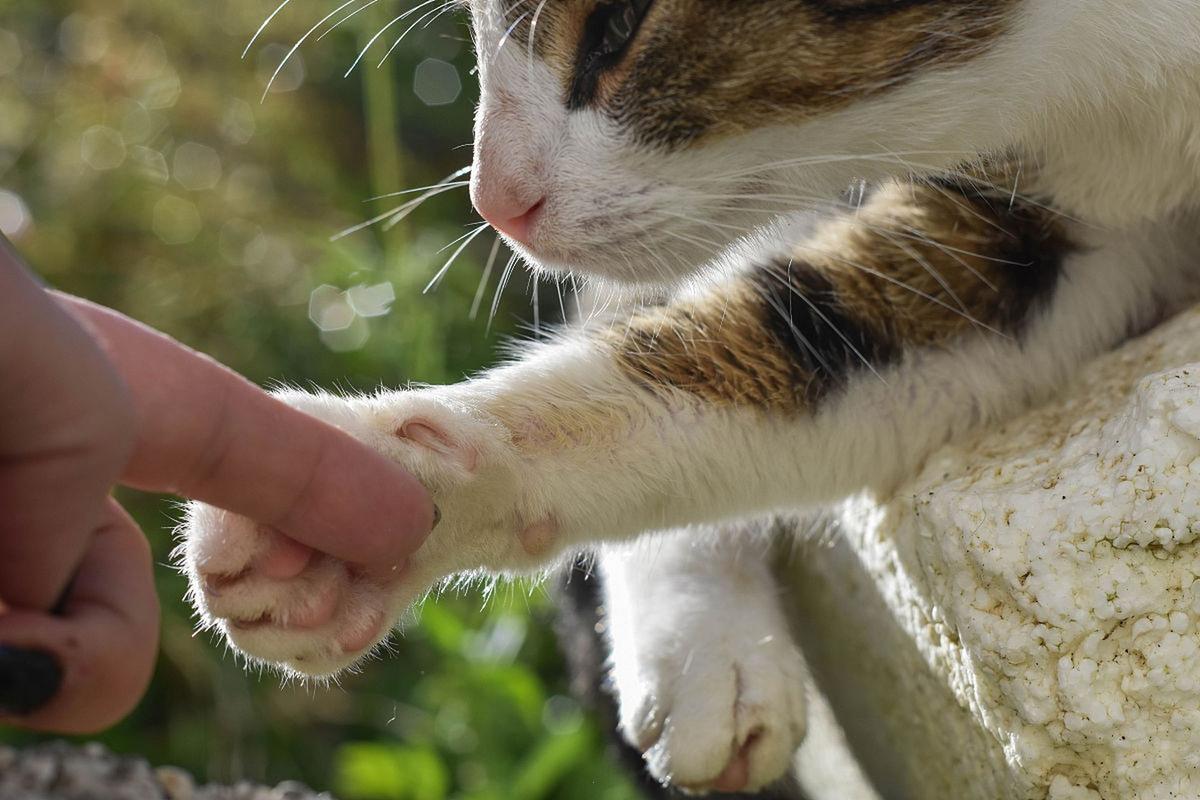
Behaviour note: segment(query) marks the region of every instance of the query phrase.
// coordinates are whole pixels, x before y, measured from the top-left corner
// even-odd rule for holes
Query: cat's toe
[[[196,503],[190,509],[183,561],[192,581],[192,600],[203,625],[220,630],[234,647],[252,660],[279,665],[293,672],[314,676],[329,676],[355,663],[369,653],[389,632],[396,581],[381,580],[332,557],[318,553],[250,520]]]

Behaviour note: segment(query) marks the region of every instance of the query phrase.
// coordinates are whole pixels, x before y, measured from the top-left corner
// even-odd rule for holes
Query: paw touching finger
[[[408,469],[428,487],[438,510],[440,523],[403,568],[381,576],[368,565],[355,566],[300,544],[279,531],[200,503],[191,504],[183,530],[183,559],[192,584],[191,595],[203,626],[220,630],[236,650],[257,661],[280,665],[293,672],[317,676],[332,675],[367,656],[405,615],[409,605],[450,574],[482,567],[526,566],[550,555],[558,542],[559,526],[556,515],[521,505],[518,460],[509,437],[497,422],[477,415],[431,390],[346,399],[287,392],[282,399],[339,427]]]
[[[291,540],[276,531],[232,514],[196,504],[190,511],[189,536],[185,546],[185,566],[192,579],[192,599],[205,624],[220,629],[236,648],[258,660],[281,664],[295,671],[313,675],[330,675],[360,659],[388,633],[391,592],[388,582],[364,575],[363,571]]]

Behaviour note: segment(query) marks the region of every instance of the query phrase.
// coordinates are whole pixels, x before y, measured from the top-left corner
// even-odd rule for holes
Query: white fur
[[[612,676],[620,703],[620,728],[629,742],[645,751],[650,772],[664,782],[694,789],[706,788],[738,757],[747,759],[748,790],[759,789],[786,772],[805,732],[806,669],[779,604],[778,590],[767,564],[772,525],[748,523],[732,527],[697,527],[642,537],[631,545],[607,547],[602,558],[607,632],[611,647]]]

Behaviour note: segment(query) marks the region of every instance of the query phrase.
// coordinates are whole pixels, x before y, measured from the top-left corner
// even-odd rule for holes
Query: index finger
[[[137,414],[136,445],[121,482],[138,488],[175,493],[200,500],[275,527],[304,544],[325,553],[359,564],[397,564],[417,549],[432,528],[433,504],[424,487],[408,472],[340,430],[282,403],[224,366],[115,311],[62,295],[59,301],[94,330],[131,390]]]

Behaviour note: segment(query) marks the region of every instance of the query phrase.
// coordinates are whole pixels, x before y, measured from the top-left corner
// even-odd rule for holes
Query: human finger
[[[145,489],[172,492],[211,503],[282,531],[288,536],[319,551],[357,563],[396,565],[418,548],[430,530],[434,511],[427,491],[410,473],[341,431],[284,404],[225,367],[158,332],[109,310],[75,298],[61,297],[64,304],[94,328],[130,389],[137,413],[136,444],[122,482]]]
[[[55,615],[12,608],[0,614],[0,721],[35,730],[85,734],[103,730],[123,718],[142,697],[153,671],[159,636],[159,608],[154,585],[150,549],[141,531],[121,507],[111,500],[104,505],[108,520],[96,531],[67,596]]]
[[[134,409],[123,382],[103,352],[77,320],[62,310],[33,278],[15,253],[0,235],[0,306],[4,335],[0,336],[0,421],[0,591],[10,606],[47,611],[61,594],[84,553],[92,533],[102,521],[105,498],[124,467],[133,445]]]

